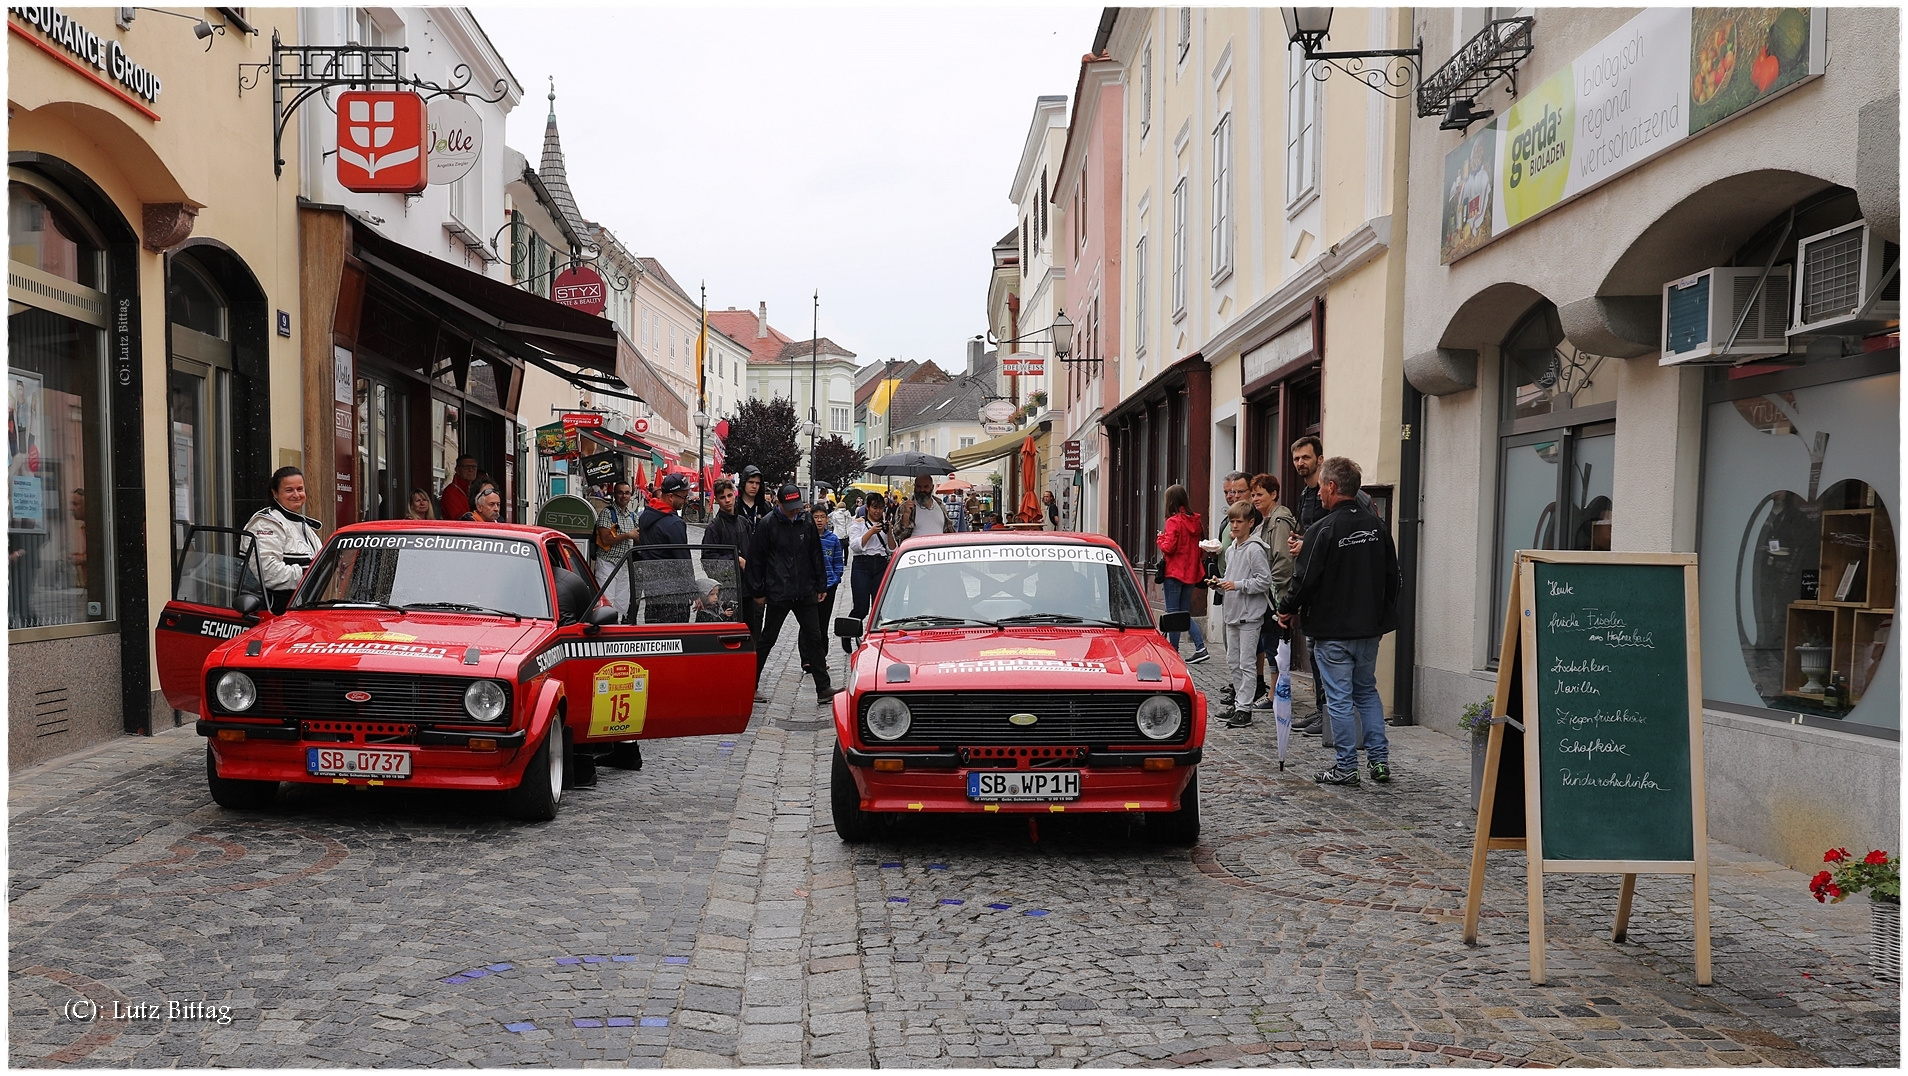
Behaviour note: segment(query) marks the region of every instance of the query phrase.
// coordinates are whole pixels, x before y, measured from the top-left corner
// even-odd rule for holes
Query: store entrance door
[[[356,487],[359,491],[358,512],[360,520],[403,518],[407,514],[409,502],[408,476],[407,395],[395,383],[376,376],[358,376],[356,383],[357,426]]]

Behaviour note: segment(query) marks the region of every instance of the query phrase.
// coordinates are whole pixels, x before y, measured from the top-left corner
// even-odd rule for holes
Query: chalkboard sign
[[[1551,563],[1532,563],[1535,587],[1526,604],[1534,611],[1537,750],[1542,803],[1543,856],[1555,860],[1692,860],[1694,853],[1689,686],[1683,566],[1665,564]]]
[[[1696,981],[1711,983],[1696,557],[1689,554],[1519,550],[1507,606],[1493,721],[1487,749],[1464,921],[1464,941],[1476,944],[1486,858],[1489,851],[1522,850],[1526,855],[1531,981],[1545,983],[1543,878],[1546,873],[1614,873],[1623,876],[1612,931],[1613,941],[1624,941],[1638,873],[1683,874],[1692,876]]]

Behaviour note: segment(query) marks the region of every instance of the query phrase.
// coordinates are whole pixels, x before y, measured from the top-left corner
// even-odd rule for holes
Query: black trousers
[[[890,562],[890,556],[855,556],[851,562],[850,582],[853,601],[851,615],[857,619],[865,617],[869,611],[873,597],[884,577]]]
[[[762,610],[762,625],[757,638],[757,681],[766,664],[787,616],[793,613],[798,625],[798,648],[802,664],[813,672],[818,692],[826,691],[830,686],[826,647],[820,624],[820,605],[811,599],[804,602],[769,602],[757,608]]]

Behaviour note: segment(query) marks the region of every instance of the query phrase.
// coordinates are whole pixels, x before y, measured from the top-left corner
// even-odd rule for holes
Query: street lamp
[[[1411,96],[1413,81],[1422,81],[1422,45],[1409,49],[1320,52],[1319,47],[1329,35],[1334,9],[1326,8],[1280,8],[1289,43],[1299,47],[1311,76],[1320,82],[1328,77],[1332,67],[1390,98],[1399,101]],[[1366,68],[1367,60],[1383,61],[1375,67]],[[1419,114],[1429,116],[1421,101]]]
[[[705,410],[699,409],[692,415],[692,420],[698,431],[698,447],[697,458],[698,466],[697,491],[699,499],[704,497],[706,492],[703,487],[704,477],[707,473],[707,464],[704,455],[705,436],[709,423],[709,417]],[[704,510],[706,517],[706,504]]]

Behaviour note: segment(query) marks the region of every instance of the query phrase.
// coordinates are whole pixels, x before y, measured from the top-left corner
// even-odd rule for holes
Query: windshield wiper
[[[519,622],[523,619],[522,615],[513,611],[490,608],[465,603],[449,602],[418,602],[406,604],[401,611],[424,610],[466,612],[510,617]]]
[[[1122,630],[1128,626],[1119,622],[1089,617],[1083,617],[1073,614],[1053,612],[1035,612],[1010,616],[1001,618],[999,624],[1032,623],[1080,624],[1118,628]]]
[[[328,608],[351,608],[380,609],[403,613],[405,608],[391,603],[371,600],[359,600],[338,598],[304,603],[294,607],[301,609]]]
[[[991,621],[929,614],[925,614],[881,622],[876,625],[876,630],[886,630],[896,628],[954,626],[982,626],[998,628],[999,624]]]

